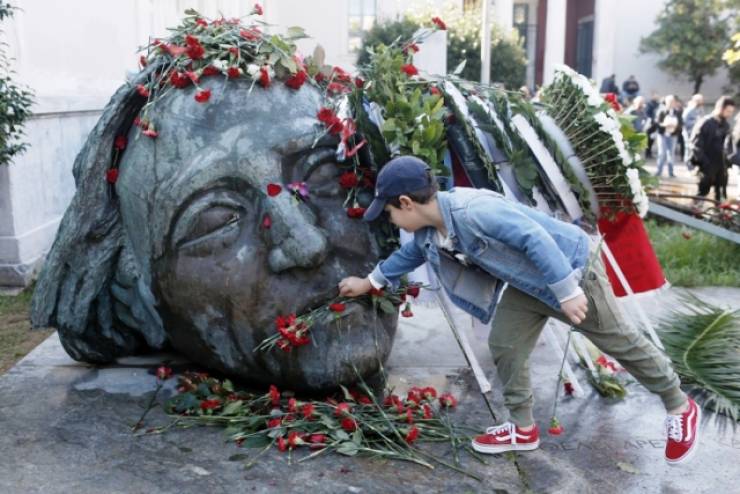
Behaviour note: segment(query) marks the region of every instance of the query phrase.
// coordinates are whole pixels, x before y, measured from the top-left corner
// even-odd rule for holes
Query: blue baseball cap
[[[401,195],[426,189],[431,185],[431,168],[422,160],[413,156],[400,156],[391,160],[383,166],[376,179],[374,199],[363,215],[363,221],[374,221],[383,211],[388,199]]]

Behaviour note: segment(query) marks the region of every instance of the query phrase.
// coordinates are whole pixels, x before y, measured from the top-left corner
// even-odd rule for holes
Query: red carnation
[[[274,428],[282,426],[282,422],[281,418],[272,418],[267,421],[267,427],[270,428]]]
[[[272,183],[267,184],[267,192],[268,196],[273,197],[277,196],[282,191],[282,187],[280,185]]]
[[[155,138],[158,136],[158,132],[155,130],[151,128],[148,128],[141,133],[146,136],[151,138]]]
[[[436,398],[437,396],[437,392],[435,388],[433,387],[426,387],[421,390],[423,396],[428,400],[432,400]]]
[[[351,407],[349,403],[344,402],[338,404],[335,410],[335,414],[336,416],[340,416],[351,413]]]
[[[347,432],[354,432],[357,428],[357,424],[356,422],[353,418],[349,417],[345,417],[341,422],[341,427]]]
[[[181,72],[173,71],[170,77],[170,82],[174,87],[178,88],[182,88],[186,87],[191,83],[190,78]]]
[[[146,67],[148,63],[147,60],[146,56],[142,54],[140,57],[139,61],[141,66],[144,67]]]
[[[556,417],[552,417],[548,431],[549,434],[555,436],[561,435],[564,431],[564,429]]]
[[[279,451],[284,452],[288,450],[288,446],[287,442],[285,438],[281,436],[281,437],[278,438],[278,443],[277,441]]]
[[[423,411],[423,418],[426,420],[433,418],[433,413],[431,408],[428,404],[424,403],[422,407]]]
[[[302,409],[302,413],[305,419],[310,419],[313,415],[315,411],[315,407],[312,403],[308,403],[304,405]]]
[[[411,285],[406,288],[406,294],[412,297],[416,298],[419,296],[420,292],[420,287],[417,285]]]
[[[197,73],[193,71],[186,71],[185,74],[193,83],[197,84],[199,81],[199,77]]]
[[[304,84],[308,77],[306,70],[301,70],[289,78],[285,82],[286,86],[290,87],[292,89],[297,90]]]
[[[350,88],[343,84],[339,82],[331,82],[327,87],[327,92],[334,95],[346,93],[350,91]]]
[[[266,88],[270,85],[270,81],[271,82],[269,73],[267,67],[261,67],[260,70],[260,74],[259,81],[260,85],[261,85]]]
[[[429,92],[433,95],[437,95],[437,96],[441,95],[441,92],[438,87],[434,86],[431,86]]]
[[[204,68],[202,72],[202,76],[208,76],[220,74],[220,73],[219,69],[211,65],[209,65]]]
[[[573,384],[569,381],[564,381],[563,385],[564,387],[564,393],[569,396],[572,396],[574,393],[574,389]]]
[[[117,168],[112,168],[107,170],[106,175],[106,179],[108,183],[112,184],[116,183],[117,179],[118,179],[119,171]]]
[[[351,208],[347,208],[347,213],[348,217],[353,218],[362,218],[365,212],[366,208],[360,207],[349,207]]]
[[[254,41],[259,39],[261,35],[261,31],[256,27],[252,27],[240,30],[240,35],[244,38],[249,41]]]
[[[407,400],[415,403],[418,404],[422,401],[423,398],[421,389],[417,387],[413,387],[408,391],[407,396]]]
[[[197,92],[194,97],[196,101],[202,103],[207,102],[210,98],[211,94],[211,90],[210,89],[206,89]]]
[[[410,408],[406,410],[406,422],[409,424],[413,424],[414,420],[413,419],[413,413],[411,408]]]
[[[415,426],[413,426],[409,431],[405,437],[405,441],[409,444],[413,443],[418,438],[419,434],[419,429]]]
[[[156,373],[157,378],[161,380],[165,380],[171,377],[172,373],[172,369],[168,367],[164,366],[159,366],[161,367],[157,368]]]
[[[196,19],[196,25],[198,25],[204,27],[208,27],[208,25],[207,21],[201,18]]]
[[[138,84],[136,87],[138,94],[142,96],[143,97],[148,98],[150,94],[149,90],[142,84]]]
[[[341,303],[334,303],[329,305],[329,309],[333,312],[339,313],[343,312],[346,308],[345,304]]]
[[[263,15],[263,10],[262,6],[258,3],[255,3],[253,10],[253,12],[257,15]]]
[[[127,140],[126,136],[120,135],[116,137],[114,144],[115,149],[119,150],[123,150],[126,148],[127,144]]]
[[[301,437],[299,432],[295,431],[291,431],[288,436],[288,444],[290,448],[293,448],[300,445],[304,443]]]
[[[340,176],[339,181],[340,186],[345,189],[350,189],[355,187],[360,183],[355,173],[351,172],[345,172]]]
[[[415,43],[410,43],[403,48],[403,52],[406,53],[411,52],[416,54],[419,50],[419,46]]]
[[[212,410],[220,407],[222,405],[221,404],[220,400],[216,399],[208,399],[201,401],[200,406],[201,410],[207,410],[211,409]]]
[[[348,82],[352,80],[350,74],[337,65],[332,68],[332,77],[339,81]]]
[[[410,304],[407,303],[404,309],[401,313],[402,316],[405,317],[413,317],[413,313],[410,307]]]
[[[273,406],[275,406],[279,405],[280,401],[280,393],[275,385],[270,385],[268,395],[270,399]]]
[[[272,224],[271,217],[270,218],[269,214],[265,214],[263,218],[262,225],[263,228],[266,229],[270,229]]]
[[[409,76],[413,76],[418,74],[418,69],[412,64],[404,64],[401,68],[402,71]]]
[[[310,443],[315,444],[322,444],[326,443],[328,437],[324,434],[311,434],[309,438]]]
[[[187,34],[185,40],[187,46],[185,51],[190,59],[194,60],[198,60],[204,57],[205,51],[198,38],[192,35]]]
[[[163,46],[160,48],[164,50],[167,52],[173,57],[177,57],[183,54],[187,51],[186,47],[177,46],[177,45],[168,44]]]
[[[239,48],[237,46],[233,46],[228,48],[229,53],[230,53],[236,56],[239,52]]]
[[[456,398],[452,394],[448,393],[444,393],[439,397],[439,401],[441,406],[449,408],[453,408],[457,406],[458,402]]]
[[[230,78],[238,78],[240,74],[240,71],[238,67],[232,66],[227,69],[227,76]]]
[[[433,16],[432,21],[440,30],[446,30],[446,25],[442,20],[440,17],[434,17]]]

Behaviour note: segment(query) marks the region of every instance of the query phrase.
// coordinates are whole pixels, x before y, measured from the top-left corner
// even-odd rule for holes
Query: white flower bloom
[[[247,68],[247,72],[253,79],[259,77],[260,68],[258,65],[254,64],[248,64]]]
[[[639,178],[639,171],[635,168],[627,168],[626,175],[632,194],[632,200],[638,210],[639,217],[644,217],[647,213],[649,205],[648,199],[645,193]]]

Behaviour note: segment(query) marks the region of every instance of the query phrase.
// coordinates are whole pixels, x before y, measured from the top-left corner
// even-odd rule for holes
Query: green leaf
[[[331,434],[336,440],[341,441],[349,441],[350,437],[344,430],[338,429],[339,430],[332,431]]]
[[[459,76],[461,74],[465,67],[467,60],[468,59],[463,59],[457,66],[453,71],[453,75]]]
[[[225,391],[229,392],[233,392],[234,390],[233,383],[228,379],[224,379],[223,384],[222,382],[222,387]]]
[[[382,298],[379,301],[379,306],[382,311],[389,314],[394,314],[398,312],[391,302],[386,299]]]
[[[286,37],[292,39],[299,39],[309,37],[305,33],[304,27],[296,26],[292,26],[287,29],[286,33]]]
[[[222,415],[233,415],[240,411],[242,407],[243,403],[240,399],[235,401],[232,401],[227,403],[223,409]]]
[[[349,441],[348,442],[344,442],[339,445],[336,449],[338,453],[349,456],[355,456],[358,452],[358,445],[353,442]]]
[[[348,401],[354,402],[355,401],[354,399],[348,390],[345,386],[340,384],[340,387],[343,393],[344,397],[345,400]]]
[[[248,455],[242,453],[238,453],[232,455],[228,457],[228,461],[240,461],[245,459],[248,458]]]

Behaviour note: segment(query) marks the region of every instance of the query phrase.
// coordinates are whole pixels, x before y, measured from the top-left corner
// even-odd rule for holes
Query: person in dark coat
[[[605,77],[602,81],[600,89],[600,93],[604,94],[607,93],[613,93],[617,95],[619,94],[619,89],[615,81],[616,79],[615,73],[609,76]]]
[[[622,87],[622,95],[624,104],[629,104],[639,95],[640,87],[634,75],[630,75],[629,78],[624,81]]]
[[[692,140],[691,159],[693,164],[698,167],[701,178],[698,187],[698,196],[705,196],[709,193],[710,187],[714,187],[715,200],[721,202],[726,195],[728,161],[726,154],[726,140],[731,131],[729,122],[735,110],[735,101],[726,96],[722,96],[717,101],[712,114],[707,116],[696,125],[692,134]]]
[[[645,127],[644,130],[648,137],[648,144],[646,150],[646,159],[652,158],[652,149],[655,138],[655,134],[657,127],[655,120],[660,103],[657,93],[652,93],[651,98],[645,105],[645,114],[649,121]]]

